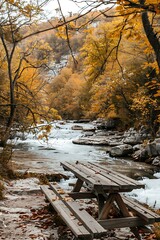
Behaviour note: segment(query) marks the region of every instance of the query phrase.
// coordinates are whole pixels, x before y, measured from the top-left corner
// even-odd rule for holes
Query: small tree
[[[49,45],[39,40],[35,40],[31,33],[26,31],[30,29],[35,29],[35,35],[37,31],[35,27],[40,15],[40,5],[35,1],[36,4],[29,4],[24,1],[8,1],[10,0],[1,2],[1,13],[0,26],[1,53],[4,55],[3,60],[1,56],[1,67],[6,71],[4,79],[7,88],[5,89],[6,95],[5,97],[1,95],[3,102],[0,106],[5,113],[5,118],[3,122],[3,132],[1,138],[1,145],[5,146],[7,141],[11,134],[11,130],[15,124],[24,127],[34,123],[35,124],[44,117],[47,120],[49,109],[45,107],[47,102],[39,99],[46,98],[42,91],[48,81],[42,81],[40,76],[41,72],[40,68],[44,70],[47,66],[50,54],[49,55],[50,50]],[[51,119],[58,116],[54,111]]]

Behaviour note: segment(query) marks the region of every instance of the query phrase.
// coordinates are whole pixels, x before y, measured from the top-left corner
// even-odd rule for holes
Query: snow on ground
[[[13,181],[12,180],[12,184],[11,188],[12,186],[12,190],[13,192],[13,188],[17,189],[21,190],[19,189],[28,190],[39,190],[40,188],[38,184],[39,184],[39,180],[36,178],[29,178],[25,179],[21,179]]]
[[[29,178],[27,179],[21,179],[14,181],[6,182],[5,185],[6,190],[5,199],[0,202],[0,240],[30,240],[34,239],[37,240],[58,239],[57,234],[57,229],[54,225],[53,218],[52,214],[47,210],[48,203],[45,202],[45,199],[40,189],[39,180],[35,178]]]
[[[145,189],[137,189],[132,191],[129,195],[135,199],[142,203],[144,203],[150,206],[151,208],[160,209],[160,172],[155,174],[154,173],[154,177],[158,178],[156,179],[151,179],[145,178],[139,182],[145,184]]]

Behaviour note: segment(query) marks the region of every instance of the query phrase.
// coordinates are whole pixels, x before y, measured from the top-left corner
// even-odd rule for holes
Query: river
[[[154,172],[155,168],[147,164],[135,162],[129,159],[123,159],[113,158],[106,154],[106,150],[105,146],[78,145],[72,143],[72,140],[77,138],[84,134],[82,130],[72,130],[72,126],[76,124],[72,122],[65,123],[61,121],[53,122],[52,126],[53,125],[48,141],[40,140],[35,136],[31,134],[28,134],[25,140],[20,140],[20,139],[16,141],[16,148],[13,157],[12,161],[16,167],[20,170],[25,171],[27,170],[32,172],[49,173],[57,172],[64,173],[62,167],[60,166],[60,162],[68,161],[72,162],[73,161],[87,161],[105,164],[113,169],[123,173],[131,177],[137,178],[137,179],[143,176],[151,178]],[[82,124],[77,124],[85,129],[94,128],[93,124]]]

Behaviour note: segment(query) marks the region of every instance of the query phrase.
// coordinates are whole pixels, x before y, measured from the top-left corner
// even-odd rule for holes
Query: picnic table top
[[[106,192],[129,192],[133,190],[134,189],[141,188],[145,188],[145,185],[135,180],[124,175],[114,171],[107,166],[98,165],[94,163],[86,162],[87,163],[77,162],[74,163],[66,162],[61,163],[61,164],[65,170],[71,171],[75,176],[75,177],[84,182],[94,190],[98,189],[100,190],[101,189]]]

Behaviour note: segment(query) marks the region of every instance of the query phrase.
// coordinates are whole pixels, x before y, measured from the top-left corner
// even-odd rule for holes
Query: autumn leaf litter
[[[39,240],[60,240],[74,239],[74,237],[70,230],[66,227],[61,219],[57,215],[53,209],[49,208],[49,204],[45,200],[45,198],[40,189],[39,180],[36,178],[28,178],[19,180],[6,182],[5,185],[6,190],[5,195],[5,199],[2,201],[0,201],[0,240],[28,240],[32,239]],[[128,239],[135,239],[132,233],[127,229],[116,229],[113,231],[109,231],[106,237],[102,238],[108,240],[119,239],[123,240]],[[82,203],[82,207],[87,205],[87,209],[89,213],[93,213],[95,210],[95,218],[97,213],[95,209],[92,204],[91,200],[88,200],[88,202]],[[146,237],[142,239],[149,239]],[[151,239],[155,239],[154,236]]]
[[[36,240],[45,239],[50,239],[51,235],[56,237],[52,239],[59,239],[56,236],[56,228],[52,226],[54,225],[53,216],[48,208],[48,203],[46,203],[43,195],[41,192],[38,179],[34,178],[24,179],[5,183],[6,190],[5,199],[0,202],[0,233],[1,231],[0,239],[10,240],[15,239],[15,240],[24,239],[38,239]]]

